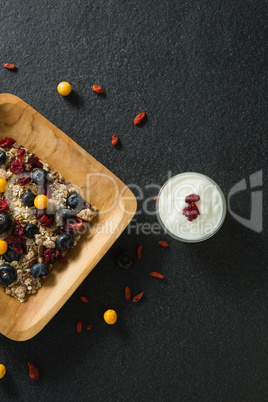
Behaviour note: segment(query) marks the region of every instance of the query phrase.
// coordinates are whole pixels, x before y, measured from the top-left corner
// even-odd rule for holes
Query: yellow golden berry
[[[3,240],[0,240],[0,255],[5,254],[8,248],[8,247],[7,243]]]
[[[49,200],[47,196],[43,195],[40,195],[36,196],[34,200],[34,204],[37,209],[44,209],[48,206]]]
[[[72,86],[67,82],[61,82],[60,84],[59,82],[57,89],[59,93],[63,96],[66,96],[70,94],[72,90]]]
[[[2,364],[0,364],[0,379],[1,379],[5,376],[6,372],[6,367]]]
[[[107,324],[112,325],[116,323],[117,319],[117,314],[115,310],[111,309],[107,310],[104,314],[104,319]]]
[[[6,192],[4,191],[7,189],[7,185],[8,185],[6,180],[2,178],[0,178],[0,193]]]

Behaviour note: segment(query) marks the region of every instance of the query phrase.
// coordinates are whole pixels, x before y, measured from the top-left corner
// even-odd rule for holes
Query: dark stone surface
[[[0,68],[1,92],[9,92],[19,96],[66,133],[125,182],[141,185],[145,197],[155,196],[155,189],[145,188],[150,184],[163,185],[169,172],[199,171],[212,177],[222,188],[226,197],[233,184],[263,168],[264,182],[267,175],[267,93],[266,79],[267,1],[235,0],[126,1],[121,0],[75,1],[63,0],[26,2],[12,0],[7,2],[1,1],[1,64],[12,62],[18,66],[17,73]],[[212,401],[268,401],[267,374],[268,370],[267,349],[267,220],[262,233],[256,233],[240,225],[228,214],[224,226],[216,236],[204,243],[196,244],[179,243],[163,235],[148,235],[125,232],[66,304],[39,335],[27,342],[17,343],[0,336],[0,362],[7,366],[7,374],[0,384],[0,401],[15,401]],[[144,245],[143,259],[126,272],[116,267],[112,260],[118,249],[124,247],[133,252],[138,244]],[[144,299],[136,305],[124,300],[124,284],[130,284],[134,294],[144,290]],[[109,307],[115,308],[120,316],[117,325],[109,327],[103,322],[102,313]],[[57,93],[57,84],[64,79],[73,85],[74,93],[66,100]],[[39,383],[28,378],[27,360],[38,364],[41,374]],[[155,223],[157,218],[142,211],[143,200],[138,202],[141,213],[136,216],[137,223]],[[248,193],[237,199],[236,209],[248,215],[250,198]],[[76,318],[93,324],[92,332],[75,333]],[[134,115],[145,110],[149,116],[142,128],[133,126]],[[122,150],[115,150],[110,144],[113,133],[118,133],[122,143]],[[105,97],[92,93],[89,87],[95,83],[101,84],[105,90]],[[158,270],[167,276],[163,282],[149,276],[150,270]],[[169,240],[170,248],[162,249],[157,244],[159,238]],[[89,304],[82,304],[78,298],[82,294],[89,298]],[[152,200],[149,204],[152,212],[155,206]],[[267,218],[267,202],[263,214]]]

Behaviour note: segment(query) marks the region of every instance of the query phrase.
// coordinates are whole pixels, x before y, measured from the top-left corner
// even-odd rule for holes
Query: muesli
[[[76,245],[81,236],[83,229],[97,214],[97,208],[84,201],[78,191],[57,172],[52,170],[35,155],[11,138],[0,139],[0,284],[4,285],[7,294],[16,298],[21,302],[25,301],[26,295],[34,294],[41,286],[41,279],[48,276],[54,263],[58,261],[64,263],[66,254],[72,247]]]

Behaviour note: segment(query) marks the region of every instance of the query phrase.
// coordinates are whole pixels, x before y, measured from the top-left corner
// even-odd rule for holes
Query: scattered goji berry
[[[9,63],[5,63],[4,66],[7,70],[8,69],[12,70],[16,69],[16,66],[13,64]]]
[[[157,196],[155,196],[154,199],[154,201],[157,201]]]
[[[76,330],[78,334],[79,332],[79,335],[82,331],[82,322],[79,318],[76,324]]]
[[[125,296],[126,300],[130,300],[131,296],[131,290],[128,285],[127,287],[126,285],[125,290]]]
[[[80,300],[85,303],[88,303],[88,299],[84,296],[80,296]]]
[[[167,247],[170,245],[165,241],[160,240],[159,242],[158,240],[158,244],[163,247]]]
[[[144,293],[144,292],[142,292],[138,294],[131,300],[135,303],[137,302],[143,297]]]
[[[142,119],[143,121],[146,115],[146,114],[147,113],[143,112],[139,114],[135,117],[134,121],[134,125],[139,125],[137,124],[141,123]]]
[[[92,324],[87,324],[86,327],[87,330],[91,330],[93,326]]]
[[[112,142],[111,143],[114,147],[117,143],[118,145],[119,138],[115,133],[112,137]]]
[[[140,244],[137,248],[137,256],[139,260],[141,259],[142,255],[143,246],[141,245]]]
[[[39,378],[40,373],[39,372],[39,368],[37,368],[37,366],[30,362],[28,362],[29,371],[29,375],[31,379],[38,380]]]
[[[165,276],[157,272],[151,272],[150,275],[154,277],[159,279],[163,279],[164,277]]]
[[[94,85],[92,86],[91,87],[91,88],[94,92],[99,93],[103,93],[103,90],[101,86],[99,85]]]

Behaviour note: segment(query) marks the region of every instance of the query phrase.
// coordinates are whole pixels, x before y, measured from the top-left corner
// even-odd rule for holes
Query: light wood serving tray
[[[21,341],[29,339],[38,333],[58,311],[99,261],[123,231],[135,213],[137,204],[134,195],[127,186],[65,134],[26,103],[16,96],[9,94],[0,94],[0,138],[11,137],[37,155],[53,169],[61,173],[64,178],[80,188],[81,195],[101,212],[95,223],[90,238],[86,233],[77,245],[68,254],[68,261],[64,264],[56,264],[49,278],[42,280],[42,288],[34,295],[32,295],[22,304],[16,299],[5,294],[4,288],[0,284],[0,333],[13,340]]]

